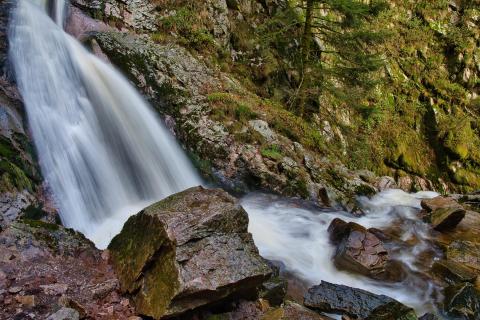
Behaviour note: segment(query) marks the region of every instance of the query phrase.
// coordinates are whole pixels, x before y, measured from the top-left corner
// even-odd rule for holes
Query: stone
[[[68,289],[68,285],[66,284],[60,284],[56,283],[58,284],[42,285],[39,287],[43,289],[43,291],[48,295],[62,295],[66,293]]]
[[[91,288],[91,292],[92,292],[94,298],[101,299],[105,297],[110,293],[116,289],[118,285],[118,281],[115,279],[111,279],[113,280],[108,281],[98,284]]]
[[[471,283],[461,283],[461,284],[449,286],[445,290],[444,310],[451,316],[457,317],[461,317],[464,319],[477,320],[480,313],[480,297],[479,293]]]
[[[426,212],[423,219],[426,222],[430,223],[435,230],[440,231],[445,231],[450,230],[456,227],[462,220],[465,217],[466,211],[460,204],[450,197],[436,197],[432,199],[424,199],[421,203],[422,207]]]
[[[19,295],[15,297],[16,301],[26,307],[27,307],[31,308],[35,306],[35,296],[31,295],[27,295],[23,296]]]
[[[413,309],[406,306],[397,302],[390,302],[386,304],[375,308],[365,320],[417,320],[417,317]]]
[[[70,308],[66,308],[64,307],[59,310],[53,314],[48,317],[47,320],[79,320],[80,318],[79,313],[75,310]]]
[[[250,127],[264,137],[266,141],[271,143],[272,142],[276,141],[277,137],[276,138],[276,133],[270,129],[268,124],[265,120],[250,120],[248,123]]]
[[[87,316],[87,311],[84,306],[79,303],[76,301],[64,295],[60,297],[58,301],[58,305],[76,310],[79,314],[81,320]]]
[[[432,267],[432,272],[434,275],[447,283],[452,284],[467,282],[475,283],[477,278],[477,274],[467,267],[459,263],[453,261],[447,260],[435,261]]]
[[[322,281],[320,285],[310,287],[304,297],[304,305],[310,308],[323,312],[344,314],[348,316],[357,317],[363,319],[416,319],[415,313],[412,309],[405,306],[399,302],[391,298],[384,295],[377,295],[364,290],[341,285],[334,284]],[[402,314],[410,316],[407,318],[403,318],[395,313],[398,310],[402,310]],[[391,318],[384,318],[379,314],[386,314],[385,310],[389,310]]]
[[[260,285],[271,276],[272,270],[258,252],[248,231],[248,215],[235,198],[218,189],[205,189],[201,187],[194,187],[169,197],[146,208],[126,222],[121,232],[112,241],[109,246],[112,261],[120,282],[121,290],[131,296],[138,313],[155,318],[175,316],[204,305],[228,300],[231,296],[235,295],[247,298],[255,296]]]
[[[377,277],[384,273],[388,260],[388,253],[380,239],[360,225],[352,222],[348,223],[336,217],[331,223],[328,229],[331,241],[336,245],[336,251],[334,255],[334,262],[337,268],[354,272],[373,277]]]
[[[377,187],[379,191],[384,191],[390,189],[394,189],[398,188],[395,181],[392,177],[386,176],[382,176],[384,177],[380,177],[380,178],[376,184],[376,188]]]
[[[439,319],[435,314],[429,313],[427,313],[425,314],[420,317],[419,316],[419,320],[439,320]]]
[[[54,315],[60,307],[76,310],[81,319],[88,315],[94,316],[109,306],[114,306],[115,311],[111,319],[125,320],[132,314],[133,310],[130,306],[122,306],[119,298],[117,303],[112,299],[94,298],[91,288],[96,288],[106,283],[118,283],[116,276],[111,265],[101,258],[101,251],[95,248],[94,244],[79,233],[61,226],[34,220],[23,219],[12,223],[9,227],[0,232],[0,256],[15,256],[15,259],[1,262],[1,269],[8,282],[14,281],[10,289],[13,293],[8,293],[5,298],[0,298],[0,319],[25,319],[29,316],[16,317],[18,306],[27,311],[35,319],[46,319],[48,315]],[[61,316],[62,312],[53,319]],[[8,286],[4,290],[8,292]]]
[[[455,240],[448,245],[446,249],[446,259],[457,263],[470,268],[477,271],[476,272],[480,272],[480,243],[477,243],[469,241],[459,240]]]
[[[284,301],[285,296],[287,292],[287,280],[277,276],[268,280],[263,283],[260,289],[260,297],[268,301],[271,306],[277,306],[281,305]]]
[[[16,286],[12,287],[11,286],[8,290],[9,293],[14,294],[18,293],[23,290],[21,289],[23,288]]]

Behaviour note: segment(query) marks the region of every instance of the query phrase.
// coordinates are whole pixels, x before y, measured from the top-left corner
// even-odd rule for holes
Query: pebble
[[[68,285],[66,284],[51,284],[49,285],[40,285],[40,286],[43,290],[45,294],[50,295],[60,295],[65,294],[68,290]]]
[[[19,293],[22,289],[21,287],[12,287],[8,289],[9,293],[16,294],[14,293]]]
[[[14,298],[16,299],[18,303],[22,304],[23,306],[30,307],[30,308],[35,306],[35,296],[31,295],[21,296],[22,295],[18,295]]]

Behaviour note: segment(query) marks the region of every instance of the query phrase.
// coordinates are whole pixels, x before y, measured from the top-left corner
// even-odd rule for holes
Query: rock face
[[[336,252],[334,258],[334,263],[338,268],[355,272],[373,277],[377,277],[384,272],[388,261],[388,253],[383,244],[375,235],[360,225],[352,222],[348,223],[336,217],[331,223],[328,229],[331,241],[337,246]]]
[[[447,283],[452,284],[467,282],[475,283],[478,275],[462,264],[453,261],[447,260],[433,262],[432,270],[434,275]]]
[[[421,204],[424,211],[424,221],[430,223],[435,230],[440,231],[445,231],[450,230],[456,227],[462,220],[465,217],[466,211],[460,204],[450,197],[437,197],[435,198],[422,200]]]
[[[480,313],[480,295],[473,285],[469,283],[463,283],[458,285],[453,285],[449,287],[445,290],[445,294],[444,309],[449,315],[463,319],[478,320]]]
[[[475,270],[477,274],[480,274],[480,243],[476,242],[459,240],[454,240],[456,241],[451,242],[446,249],[446,257],[447,259],[461,264]],[[476,238],[471,240],[478,241]]]
[[[194,157],[197,166],[203,174],[208,176],[227,189],[238,191],[261,188],[288,196],[299,196],[312,199],[324,205],[333,206],[341,205],[350,211],[356,206],[353,200],[357,193],[376,193],[374,178],[368,183],[357,173],[336,162],[309,151],[301,144],[274,130],[260,114],[256,114],[254,119],[233,122],[240,128],[234,129],[224,120],[219,120],[214,116],[221,111],[215,104],[226,104],[229,110],[236,110],[237,101],[251,100],[258,104],[259,98],[254,96],[235,79],[208,66],[183,48],[172,43],[159,44],[134,34],[114,32],[100,32],[91,35],[99,47],[112,63],[121,69],[149,100],[159,113],[173,120],[176,135]]]
[[[367,291],[340,285],[333,284],[323,281],[320,284],[309,289],[304,298],[304,305],[308,307],[319,311],[340,313],[348,316],[371,319],[417,319],[415,313],[412,309],[405,306],[393,299],[383,295],[376,295]]]
[[[113,239],[109,247],[114,265],[119,278],[122,291],[132,295],[138,313],[156,318],[178,315],[198,307],[221,301],[238,294],[254,297],[258,286],[271,275],[272,270],[259,255],[251,236],[247,231],[248,223],[248,215],[234,198],[220,190],[207,190],[201,187],[195,187],[169,197],[145,209],[128,220],[120,234]]]
[[[13,222],[9,227],[0,233],[0,311],[0,319],[47,319],[75,319],[68,315],[77,314],[83,317],[99,318],[126,319],[133,313],[128,303],[121,304],[118,287],[118,281],[110,264],[102,256],[102,252],[95,248],[93,244],[82,235],[70,229],[66,229],[58,225],[31,220]],[[101,295],[96,294],[101,287],[103,291]]]

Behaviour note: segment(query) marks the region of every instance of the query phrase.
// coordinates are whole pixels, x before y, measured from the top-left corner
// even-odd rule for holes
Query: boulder
[[[248,215],[235,199],[220,189],[205,189],[201,187],[194,187],[169,197],[146,208],[126,222],[120,234],[113,239],[109,246],[112,261],[120,282],[121,290],[131,295],[138,313],[158,319],[170,316],[175,316],[198,307],[220,302],[233,297],[254,297],[257,293],[257,289],[272,273],[271,269],[259,254],[248,231]]]
[[[438,278],[447,283],[452,284],[458,283],[467,282],[475,283],[477,276],[472,270],[462,264],[447,260],[441,260],[434,263],[432,267],[432,273]]]
[[[449,286],[445,290],[444,310],[452,317],[458,317],[461,319],[478,320],[480,313],[480,297],[479,293],[471,283],[461,283],[461,284]]]
[[[423,220],[431,224],[434,229],[438,231],[445,231],[450,230],[456,227],[462,220],[465,217],[466,211],[457,201],[450,197],[438,197],[431,199],[426,199],[422,200],[421,205],[424,210],[423,215]]]
[[[109,308],[114,308],[111,319],[125,320],[133,313],[130,307],[120,304],[119,290],[115,288],[99,297],[92,294],[96,288],[103,287],[105,283],[118,283],[111,265],[101,257],[102,252],[95,248],[94,244],[79,233],[61,226],[33,220],[23,220],[14,222],[7,228],[0,233],[0,306],[0,319],[25,319],[29,318],[46,319],[48,314],[50,319],[75,319],[87,317],[96,318],[103,312]],[[18,316],[19,308],[27,312],[22,316]],[[58,311],[59,306],[64,307],[62,312]],[[73,312],[66,309],[73,309],[77,311]]]
[[[364,290],[341,285],[334,284],[322,281],[321,284],[310,288],[304,297],[304,305],[310,308],[320,311],[338,313],[353,317],[373,319],[417,319],[414,311],[397,301],[384,295],[377,295]]]
[[[79,314],[76,310],[69,308],[67,308],[63,307],[53,314],[48,317],[47,320],[79,320],[80,318]]]
[[[379,277],[385,270],[388,260],[388,253],[383,244],[377,237],[362,226],[352,222],[348,223],[336,217],[331,223],[328,229],[331,241],[337,246],[334,258],[334,262],[337,268],[351,271],[373,277]]]

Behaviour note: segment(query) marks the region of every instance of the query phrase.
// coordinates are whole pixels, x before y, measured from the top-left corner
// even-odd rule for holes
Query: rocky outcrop
[[[32,220],[16,221],[0,233],[0,306],[0,319],[28,319],[32,318],[45,319],[69,319],[65,315],[77,314],[81,317],[127,319],[132,312],[128,299],[122,298],[118,290],[118,281],[105,254],[95,248],[93,244],[82,235],[70,229],[66,229],[58,225]]]
[[[472,239],[472,241],[455,240],[450,243],[446,249],[446,257],[447,259],[464,265],[477,271],[477,273],[480,272],[480,243],[478,243],[478,239]]]
[[[95,34],[93,38],[110,61],[121,69],[152,103],[156,109],[168,119],[169,127],[174,129],[176,135],[189,151],[198,167],[204,174],[212,178],[226,188],[237,191],[262,188],[288,196],[301,196],[329,206],[341,205],[350,211],[356,208],[355,198],[357,194],[371,195],[377,191],[375,175],[370,174],[367,183],[364,172],[355,172],[348,169],[337,161],[329,160],[310,151],[301,144],[273,130],[259,113],[255,118],[245,122],[237,121],[241,128],[234,131],[223,121],[217,120],[218,108],[213,104],[224,103],[239,117],[249,117],[248,108],[242,107],[236,101],[242,96],[250,100],[259,98],[251,94],[234,78],[209,67],[186,50],[174,44],[160,45],[138,35],[109,32]]]
[[[433,274],[438,278],[447,283],[452,284],[467,282],[475,283],[477,278],[477,274],[467,267],[462,264],[455,262],[451,260],[443,260],[434,262],[432,269]]]
[[[445,294],[444,309],[450,316],[454,317],[458,317],[461,319],[477,320],[480,314],[480,294],[476,288],[470,283],[461,283],[463,284],[453,285],[445,289]]]
[[[417,320],[414,310],[405,306],[393,299],[383,295],[376,295],[364,290],[349,287],[342,285],[337,285],[322,281],[320,285],[315,286],[309,289],[304,298],[304,304],[308,307],[320,311],[338,313],[348,316],[364,319],[388,319]]]
[[[437,197],[432,199],[426,199],[422,200],[421,205],[424,210],[423,213],[423,220],[431,224],[434,229],[438,231],[447,231],[452,229],[456,227],[462,220],[465,216],[466,212],[462,205],[461,205],[451,197]]]
[[[223,301],[237,295],[244,297],[255,297],[258,287],[271,276],[272,270],[259,255],[251,236],[247,231],[248,223],[248,215],[234,198],[220,190],[208,190],[201,187],[195,187],[169,197],[145,209],[128,220],[120,234],[115,237],[109,246],[115,268],[119,278],[122,291],[133,296],[137,312],[157,319],[168,316],[174,316],[199,307]]]
[[[373,277],[377,277],[385,273],[388,260],[388,252],[381,241],[377,237],[362,226],[353,222],[348,223],[336,217],[331,223],[328,229],[331,241],[336,245],[336,251],[333,259],[336,266],[340,269],[347,270]]]

